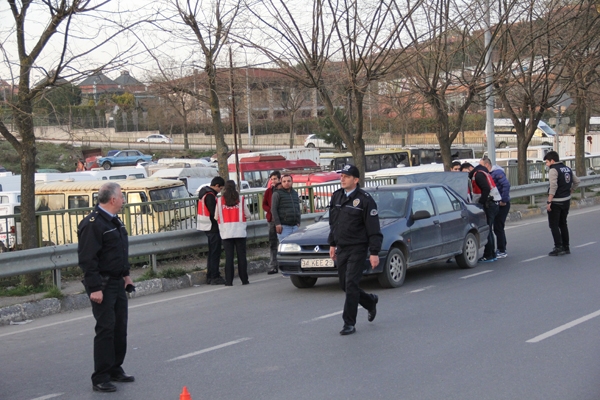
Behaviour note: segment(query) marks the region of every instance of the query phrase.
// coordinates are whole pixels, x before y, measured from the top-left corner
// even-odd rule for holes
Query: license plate
[[[334,266],[334,261],[330,258],[322,258],[318,259],[301,259],[301,267],[304,268],[333,268]]]

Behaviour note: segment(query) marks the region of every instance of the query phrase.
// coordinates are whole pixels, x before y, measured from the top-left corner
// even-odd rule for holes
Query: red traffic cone
[[[192,398],[189,392],[188,391],[186,386],[184,386],[180,395],[180,399],[178,400],[192,400]]]

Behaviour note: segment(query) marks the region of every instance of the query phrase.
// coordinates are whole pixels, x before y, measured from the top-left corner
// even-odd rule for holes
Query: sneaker
[[[570,249],[570,247],[568,246],[563,246],[563,248],[565,252],[565,254],[571,254]]]
[[[498,251],[497,250],[496,257],[498,259],[505,258],[507,257],[507,253],[506,252]]]
[[[479,259],[478,262],[486,263],[498,261],[496,257],[490,258],[483,257]]]
[[[212,285],[222,285],[226,283],[226,281],[221,277],[216,277],[218,278],[213,278],[210,283]]]
[[[552,256],[557,256],[564,255],[566,254],[565,250],[561,247],[554,247],[552,251],[547,255]]]

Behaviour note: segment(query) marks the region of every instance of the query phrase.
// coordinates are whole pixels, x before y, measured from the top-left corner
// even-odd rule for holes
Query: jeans
[[[94,344],[94,372],[91,378],[94,385],[109,382],[111,376],[118,375],[124,373],[122,366],[126,353],[127,341],[128,301],[124,287],[124,279],[109,279],[103,291],[103,301],[99,303],[91,302],[93,315],[96,321]],[[89,296],[90,291],[86,288]]]
[[[551,206],[551,210],[547,213],[548,215],[549,226],[554,240],[554,247],[558,248],[563,247],[569,247],[570,245],[569,233],[567,223],[567,218],[570,207],[570,201],[566,201],[562,202],[552,202]]]
[[[498,213],[499,209],[499,205],[494,202],[488,202],[487,207],[484,208],[485,213],[487,218],[487,222],[489,227],[488,241],[484,249],[484,258],[491,259],[496,257],[495,246],[494,226],[494,222],[495,218]]]
[[[282,232],[277,234],[278,239],[280,242],[286,237],[297,231],[300,228],[296,225],[291,226],[287,225],[282,225]]]
[[[207,270],[206,275],[208,280],[219,278],[220,276],[219,266],[220,262],[222,240],[219,232],[214,233],[212,232],[205,232],[208,240],[208,245]]]
[[[225,280],[227,285],[232,285],[234,276],[234,250],[237,254],[238,262],[238,274],[243,284],[248,284],[248,281],[246,247],[246,237],[242,238],[232,238],[223,240],[223,245],[225,252],[226,259],[225,270]]]
[[[505,232],[505,224],[510,208],[510,202],[508,202],[503,206],[499,206],[499,210],[494,220],[493,229],[496,236],[496,242],[498,251],[502,252],[506,252],[506,246],[507,244]]]

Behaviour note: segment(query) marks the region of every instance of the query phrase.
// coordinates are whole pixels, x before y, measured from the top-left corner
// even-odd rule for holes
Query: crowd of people
[[[127,343],[128,301],[126,293],[135,290],[129,271],[127,230],[118,216],[125,199],[118,183],[108,182],[101,187],[98,194],[98,205],[78,226],[78,250],[79,264],[84,274],[83,283],[91,302],[93,315],[96,321],[94,344],[94,371],[91,377],[93,391],[114,392],[118,388],[111,382],[134,382],[135,378],[125,373],[122,367],[125,358]],[[340,172],[340,188],[332,194],[330,205],[329,257],[336,262],[340,286],[345,293],[342,336],[356,333],[355,325],[359,304],[368,311],[368,321],[372,323],[377,313],[378,295],[365,293],[359,285],[365,260],[368,258],[372,268],[378,267],[383,235],[380,229],[377,204],[359,185],[359,171],[354,165],[346,165]],[[244,197],[240,195],[234,181],[215,176],[210,184],[199,192],[197,229],[207,233],[208,251],[206,274],[207,284],[232,286],[234,278],[234,254],[237,254],[238,275],[243,285],[249,284],[246,253],[247,221],[251,215]],[[507,243],[504,227],[510,207],[510,184],[502,168],[492,164],[489,158],[483,157],[478,165],[453,163],[451,170],[469,173],[468,200],[481,206],[485,212],[490,231],[481,262],[491,262],[507,257]],[[301,213],[298,194],[293,188],[292,176],[273,171],[270,176],[269,185],[262,203],[269,225],[270,259],[270,274],[278,273],[277,252],[278,242],[299,229]],[[547,204],[548,220],[554,243],[550,256],[571,254],[567,220],[572,192],[578,187],[580,181],[570,168],[561,163],[556,151],[551,151],[543,158],[549,170],[549,186]],[[222,247],[225,251],[225,279],[220,274],[219,267]]]

